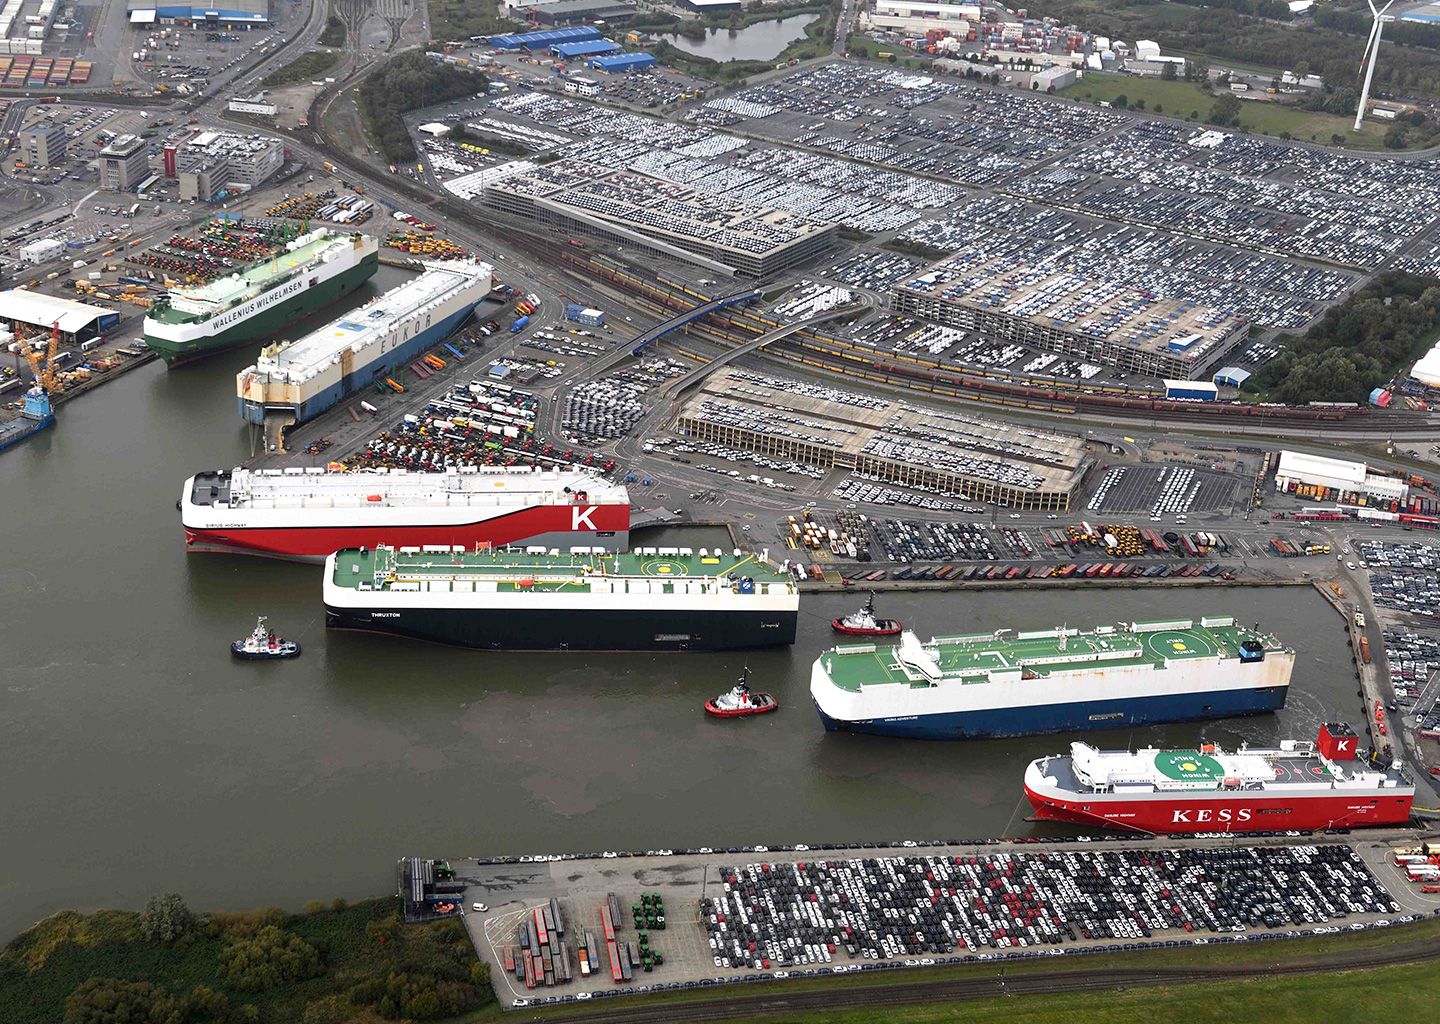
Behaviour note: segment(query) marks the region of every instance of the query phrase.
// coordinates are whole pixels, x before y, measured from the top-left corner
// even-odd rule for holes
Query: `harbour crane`
[[[59,392],[63,388],[56,375],[57,368],[55,363],[59,348],[60,335],[58,318],[52,325],[50,337],[43,363],[39,354],[28,341],[23,343],[24,352],[30,365],[35,384],[46,392],[52,394]]]

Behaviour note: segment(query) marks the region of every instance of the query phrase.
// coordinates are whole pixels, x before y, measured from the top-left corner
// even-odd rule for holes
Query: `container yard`
[[[616,462],[593,451],[560,447],[535,437],[534,430],[540,402],[535,395],[499,381],[483,378],[451,386],[449,390],[427,403],[422,413],[408,415],[392,430],[382,432],[357,453],[342,461],[346,469],[406,468],[431,469],[464,464],[500,466],[533,465],[552,467],[579,465],[605,472],[613,471]]]
[[[1320,935],[1418,920],[1433,913],[1420,890],[1436,856],[1409,831],[1347,836],[1276,833],[1276,838],[1237,839],[1210,833],[1184,837],[1092,837],[1076,840],[920,840],[622,851],[401,862],[398,870],[407,916],[422,920],[439,904],[462,916],[479,955],[490,963],[497,994],[505,1007],[527,1007],[637,993],[878,970]],[[453,870],[454,879],[438,887],[423,881],[438,862]]]
[[[358,226],[370,220],[376,209],[375,203],[359,194],[340,195],[335,189],[328,189],[322,192],[310,192],[284,200],[266,209],[264,215],[268,217],[309,220],[313,219],[352,226]]]

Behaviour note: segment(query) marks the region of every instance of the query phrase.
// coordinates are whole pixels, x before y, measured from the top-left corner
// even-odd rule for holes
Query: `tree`
[[[1332,145],[1339,147],[1343,147],[1345,142],[1344,136],[1337,133],[1332,135],[1330,140]]]
[[[1161,75],[1162,80],[1167,81],[1174,81],[1178,78],[1175,63],[1167,61],[1162,68]]]
[[[1146,101],[1142,98],[1137,98],[1132,105],[1132,109],[1143,111],[1146,107]]]
[[[1118,94],[1112,102],[1112,106],[1121,109],[1126,109],[1128,106],[1128,97],[1124,94]]]
[[[140,928],[142,936],[149,942],[174,943],[192,936],[198,931],[198,922],[178,893],[169,892],[153,896],[148,900],[141,917]]]
[[[302,908],[302,913],[309,915],[313,915],[321,912],[325,909],[325,905],[320,899],[313,899],[306,902]]]
[[[1218,96],[1206,117],[1207,122],[1218,125],[1228,125],[1237,121],[1240,109],[1240,101],[1232,93],[1226,93]]]
[[[1199,57],[1187,58],[1185,79],[1196,82],[1204,89],[1208,90],[1210,86],[1210,67],[1207,59]]]
[[[1161,104],[1157,102],[1152,108],[1154,112],[1158,114],[1163,112],[1163,108]]]
[[[1395,123],[1388,128],[1383,138],[1383,143],[1386,148],[1397,149],[1404,149],[1408,142],[1409,131],[1407,125],[1400,123]]]

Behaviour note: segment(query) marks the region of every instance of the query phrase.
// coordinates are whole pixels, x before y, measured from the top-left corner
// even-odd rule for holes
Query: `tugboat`
[[[233,655],[246,660],[264,660],[296,657],[300,655],[302,649],[298,643],[280,638],[266,628],[266,616],[259,616],[254,631],[246,639],[232,642],[231,649]]]
[[[874,596],[872,591],[865,606],[852,615],[832,620],[832,626],[834,630],[843,634],[862,636],[880,636],[899,634],[902,629],[901,623],[891,619],[877,619],[874,614]]]
[[[751,693],[748,686],[749,669],[747,665],[735,686],[727,693],[708,700],[705,704],[705,711],[709,714],[718,717],[741,717],[760,714],[778,709],[778,703],[770,693]]]

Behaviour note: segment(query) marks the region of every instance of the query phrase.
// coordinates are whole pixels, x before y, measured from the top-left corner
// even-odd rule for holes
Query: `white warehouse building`
[[[1352,499],[1362,496],[1366,498],[1403,501],[1408,495],[1408,485],[1403,479],[1372,472],[1365,463],[1337,459],[1288,450],[1281,450],[1276,472],[1275,484],[1277,492],[1291,492],[1300,487],[1326,487]]]

